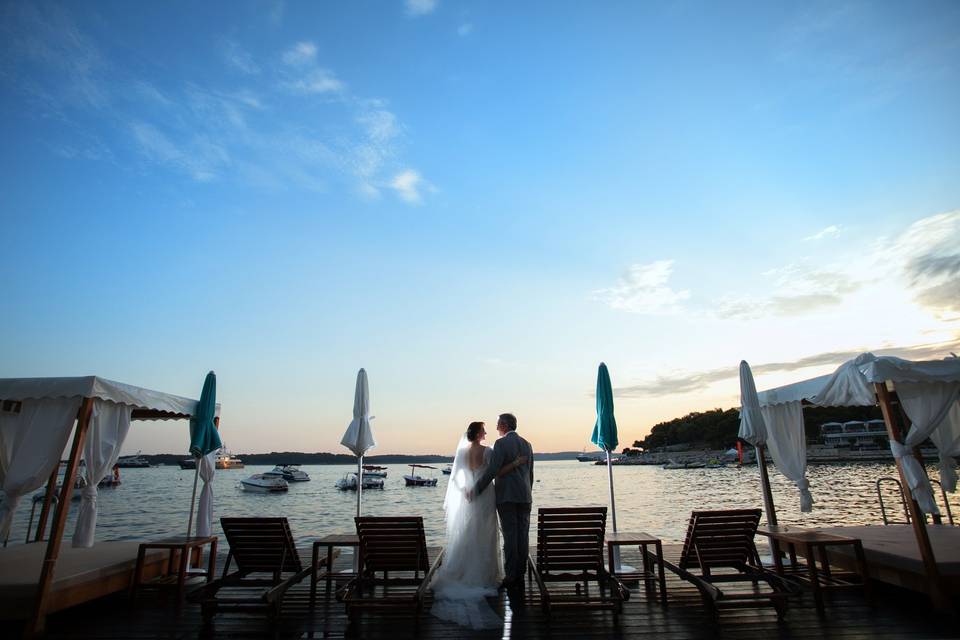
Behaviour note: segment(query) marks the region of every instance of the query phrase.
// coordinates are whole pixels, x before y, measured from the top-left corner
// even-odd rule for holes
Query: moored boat
[[[224,449],[217,453],[215,465],[215,469],[244,469],[244,462],[240,459],[232,456]]]
[[[342,490],[357,490],[357,475],[355,471],[347,474],[335,483],[335,488]],[[362,487],[364,490],[371,489],[384,489],[384,480],[381,478],[376,478],[364,476],[362,482]]]
[[[301,470],[295,465],[275,465],[274,469],[263,474],[276,477],[281,477],[288,482],[303,482],[310,480],[309,474]]]
[[[448,465],[444,468],[442,470],[442,474],[447,475],[451,475],[452,473],[452,465]]]
[[[196,460],[193,458],[189,458],[187,459],[183,459],[177,462],[182,470],[196,470]]]
[[[372,465],[362,465],[363,473],[364,477],[379,478],[387,478],[387,467]]]
[[[253,492],[267,493],[280,492],[288,491],[288,483],[281,477],[272,476],[265,474],[255,474],[240,481],[243,490]]]
[[[148,460],[142,456],[139,450],[136,455],[120,456],[117,461],[117,466],[121,468],[147,468],[151,466],[149,460]]]
[[[436,486],[438,482],[438,478],[434,477],[423,477],[416,473],[415,469],[427,469],[436,470],[436,467],[426,465],[410,464],[411,469],[411,473],[403,476],[405,481],[406,486]]]

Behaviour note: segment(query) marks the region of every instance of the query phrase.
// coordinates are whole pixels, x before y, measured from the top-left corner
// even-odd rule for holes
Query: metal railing
[[[911,518],[900,480],[893,477],[881,477],[876,482],[876,488],[881,510],[881,514],[884,525],[897,524],[911,524]],[[895,492],[899,498],[901,507],[903,512],[904,520],[893,520],[889,517],[884,500],[883,486],[888,483],[896,487],[887,493]],[[935,479],[930,480],[931,485],[935,485],[939,488],[942,499],[942,511],[946,516],[947,522],[950,526],[954,524],[950,502],[941,482]],[[934,496],[936,500],[936,490]]]

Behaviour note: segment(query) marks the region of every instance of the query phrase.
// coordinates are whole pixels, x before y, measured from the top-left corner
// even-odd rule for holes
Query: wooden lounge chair
[[[622,612],[623,601],[629,599],[629,590],[614,576],[607,571],[603,562],[606,515],[607,507],[581,507],[577,508],[542,508],[538,509],[536,562],[530,559],[529,564],[538,586],[544,611],[549,615],[553,606],[560,606],[612,610],[615,615]],[[592,580],[598,583],[597,597],[591,597],[588,585]],[[548,588],[555,583],[572,583],[573,588]]]
[[[787,611],[787,597],[793,593],[791,587],[777,575],[763,568],[754,541],[761,514],[761,509],[740,509],[742,510],[692,511],[680,559],[676,562],[661,558],[665,567],[697,587],[706,606],[717,617],[720,608],[750,608],[767,605],[773,606],[781,620]],[[721,589],[718,585],[727,583],[741,583],[744,588]],[[767,588],[761,589],[760,582],[764,582]]]
[[[352,616],[361,610],[407,609],[414,608],[420,613],[429,582],[442,561],[442,550],[431,566],[429,565],[422,517],[356,517],[355,521],[359,540],[359,575],[347,584],[339,596],[345,602],[348,616]]]
[[[299,558],[287,519],[282,517],[260,518],[224,518],[220,522],[230,548],[222,577],[209,583],[191,594],[190,601],[201,602],[203,617],[208,618],[221,611],[265,611],[270,615],[278,615],[286,591],[309,575],[314,568],[304,568]],[[231,560],[236,563],[236,570],[230,573]],[[225,590],[227,595],[220,595],[220,590]],[[252,589],[257,593],[245,593]]]

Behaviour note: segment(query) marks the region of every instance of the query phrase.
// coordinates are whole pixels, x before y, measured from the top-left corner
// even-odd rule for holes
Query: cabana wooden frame
[[[909,361],[888,357],[877,358],[871,354],[865,354],[849,364],[863,360],[870,372],[865,378],[873,388],[876,404],[881,410],[889,439],[903,445],[910,424],[896,391],[897,377],[902,382],[960,382],[960,359],[952,358],[939,361]],[[938,568],[934,551],[927,529],[926,518],[910,488],[900,458],[894,458],[911,518],[911,523],[926,574],[927,594],[934,606],[943,611],[952,611],[952,604],[944,581]],[[787,401],[791,388],[795,388],[792,400],[800,399],[802,406],[838,406],[837,402],[818,402],[816,395],[808,399],[809,392],[817,388],[817,382],[827,383],[830,375],[761,392],[761,405]],[[769,478],[765,466],[764,447],[757,447],[765,510],[769,524],[777,524],[776,515]],[[914,447],[912,453],[927,473],[919,447]],[[915,374],[903,373],[909,367],[924,368]],[[935,525],[942,522],[940,515],[931,514]]]
[[[82,451],[88,434],[95,401],[99,399],[132,406],[131,420],[177,420],[191,418],[199,401],[117,382],[96,376],[71,378],[36,378],[0,379],[0,400],[20,402],[31,399],[82,397],[73,432],[73,438],[58,499],[58,505],[70,505]],[[26,638],[43,633],[46,615],[49,611],[52,587],[69,508],[56,508],[53,513],[52,529],[46,547],[31,615],[24,629]],[[49,519],[59,472],[57,463],[48,478],[42,507],[34,540],[35,544],[41,542]],[[219,404],[215,423],[219,428]]]

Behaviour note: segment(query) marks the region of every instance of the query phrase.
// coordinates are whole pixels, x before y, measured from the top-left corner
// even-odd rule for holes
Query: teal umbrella
[[[596,403],[597,417],[591,440],[594,444],[605,451],[607,464],[612,526],[613,532],[617,533],[617,525],[615,505],[611,452],[617,448],[618,444],[617,424],[614,415],[613,391],[608,370],[605,363],[600,363],[598,371],[596,393]],[[619,566],[619,557],[615,557],[615,563]],[[610,571],[615,571],[616,567],[610,567]]]
[[[614,415],[613,391],[608,370],[605,364],[601,362],[598,372],[596,392],[596,404],[597,418],[591,439],[594,444],[608,453],[616,449],[618,445],[618,438],[616,421]]]
[[[187,536],[189,538],[192,528],[197,485],[203,457],[221,448],[222,444],[219,435],[216,422],[216,377],[214,372],[210,371],[206,376],[199,401],[190,419],[190,455],[196,459],[195,472],[188,523]],[[206,504],[209,511],[212,498],[211,490],[207,476],[205,475],[204,493],[207,497],[201,499],[201,510]],[[197,530],[205,529],[204,520],[202,516]]]
[[[206,376],[199,401],[196,410],[190,420],[190,455],[198,459],[221,448],[222,444],[215,424],[216,410],[216,377],[214,372],[210,371]]]

